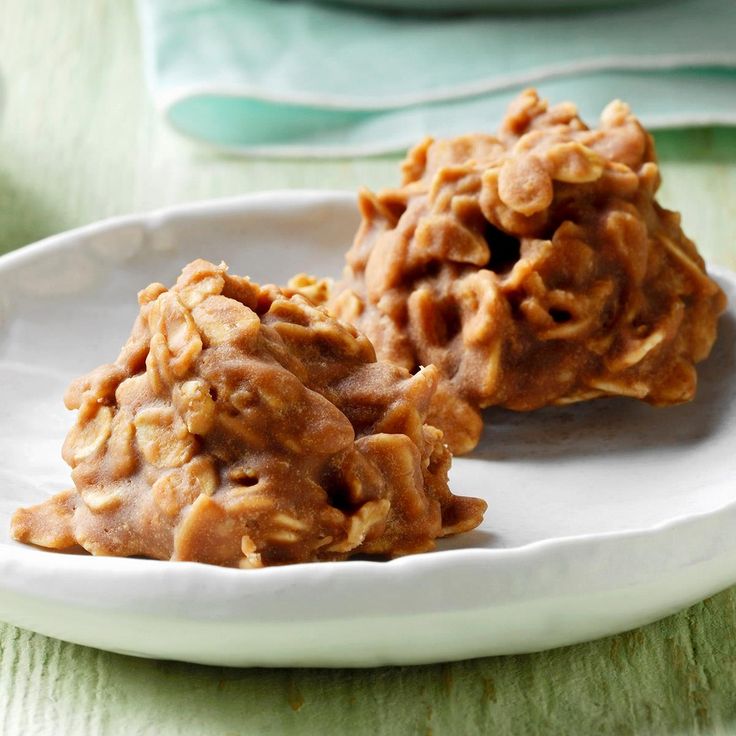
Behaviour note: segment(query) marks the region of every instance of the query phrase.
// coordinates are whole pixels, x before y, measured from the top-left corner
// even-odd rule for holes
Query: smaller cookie
[[[598,128],[589,129],[569,102],[551,107],[530,90],[513,101],[497,135],[470,135],[448,140],[424,140],[403,161],[403,186],[375,194],[365,191],[360,195],[361,225],[347,259],[344,281],[337,285],[329,306],[338,317],[356,325],[373,343],[380,359],[392,361],[412,372],[429,363],[438,366],[442,377],[428,419],[442,430],[453,453],[465,453],[477,445],[482,429],[481,408],[496,405],[524,411],[611,395],[629,396],[660,406],[692,400],[696,387],[695,364],[707,357],[715,339],[717,318],[725,307],[725,295],[706,272],[702,258],[681,229],[679,215],[660,206],[654,197],[661,181],[652,139],[623,103],[615,101],[605,107]]]

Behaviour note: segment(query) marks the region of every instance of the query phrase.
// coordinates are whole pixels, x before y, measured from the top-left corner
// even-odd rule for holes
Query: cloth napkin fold
[[[402,150],[427,134],[439,136],[494,129],[508,102],[521,89],[532,84],[553,101],[576,101],[583,115],[594,120],[610,98],[626,100],[645,124],[652,128],[736,123],[736,0],[670,0],[596,10],[535,14],[470,15],[439,17],[382,13],[294,0],[138,0],[148,83],[154,98],[170,123],[181,133],[231,151],[292,156],[366,155]]]

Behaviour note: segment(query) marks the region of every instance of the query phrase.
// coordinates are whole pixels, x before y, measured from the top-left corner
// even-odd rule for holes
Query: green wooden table
[[[103,734],[244,734],[434,734],[625,734],[736,733],[736,591],[735,587],[664,621],[609,639],[535,655],[483,659],[445,665],[369,670],[237,670],[135,659],[64,643],[0,624],[0,733],[4,736]],[[0,73],[5,103],[0,118],[0,253],[50,234],[109,216],[191,200],[285,187],[355,188],[362,184],[376,187],[397,181],[395,158],[331,161],[272,161],[221,157],[178,139],[162,126],[143,89],[133,2],[126,0],[0,0]],[[736,268],[736,130],[708,129],[657,135],[664,175],[663,202],[683,212],[685,226],[710,260]]]

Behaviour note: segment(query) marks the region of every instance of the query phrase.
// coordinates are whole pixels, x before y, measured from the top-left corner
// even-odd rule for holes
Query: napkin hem
[[[408,141],[379,142],[358,144],[338,144],[334,145],[297,143],[291,144],[246,144],[234,145],[220,143],[188,131],[179,126],[170,116],[173,105],[168,106],[164,105],[161,110],[168,127],[179,136],[208,149],[232,155],[266,158],[332,158],[373,157],[402,154],[418,142],[418,138],[414,136]],[[666,130],[713,126],[736,126],[736,112],[731,113],[707,113],[702,115],[673,113],[641,115],[639,119],[648,130]],[[188,98],[183,96],[180,101]]]
[[[164,91],[160,85],[152,84],[159,109],[169,108],[182,100],[198,96],[206,96],[249,99],[289,106],[331,110],[366,112],[386,111],[482,96],[514,88],[521,88],[557,78],[598,72],[667,71],[679,69],[736,69],[736,53],[692,53],[678,54],[627,56],[617,55],[566,62],[532,68],[526,72],[502,75],[420,93],[375,97],[334,95],[291,91],[287,93],[271,92],[261,87],[244,83],[196,83],[180,85]]]

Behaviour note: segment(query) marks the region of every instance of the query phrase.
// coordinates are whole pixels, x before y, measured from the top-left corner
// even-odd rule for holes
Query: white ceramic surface
[[[660,618],[736,582],[736,369],[736,308],[723,317],[715,353],[700,369],[701,387],[695,403],[659,410],[630,400],[607,400],[526,414],[490,410],[483,443],[472,456],[456,460],[450,478],[455,492],[486,497],[490,507],[481,529],[443,542],[438,552],[385,562],[355,561],[242,571],[195,564],[57,554],[12,542],[7,529],[12,511],[69,485],[69,471],[60,458],[61,442],[74,417],[62,407],[62,394],[69,379],[112,358],[127,335],[137,310],[135,292],[152,281],[170,282],[185,263],[196,257],[228,261],[233,272],[277,282],[300,270],[337,275],[358,218],[352,194],[287,192],[187,206],[149,215],[115,219],[58,236],[0,258],[0,620],[75,642],[127,653],[224,665],[289,665],[356,666],[426,662],[538,650],[607,635]],[[736,275],[715,271],[731,299],[736,304]]]

